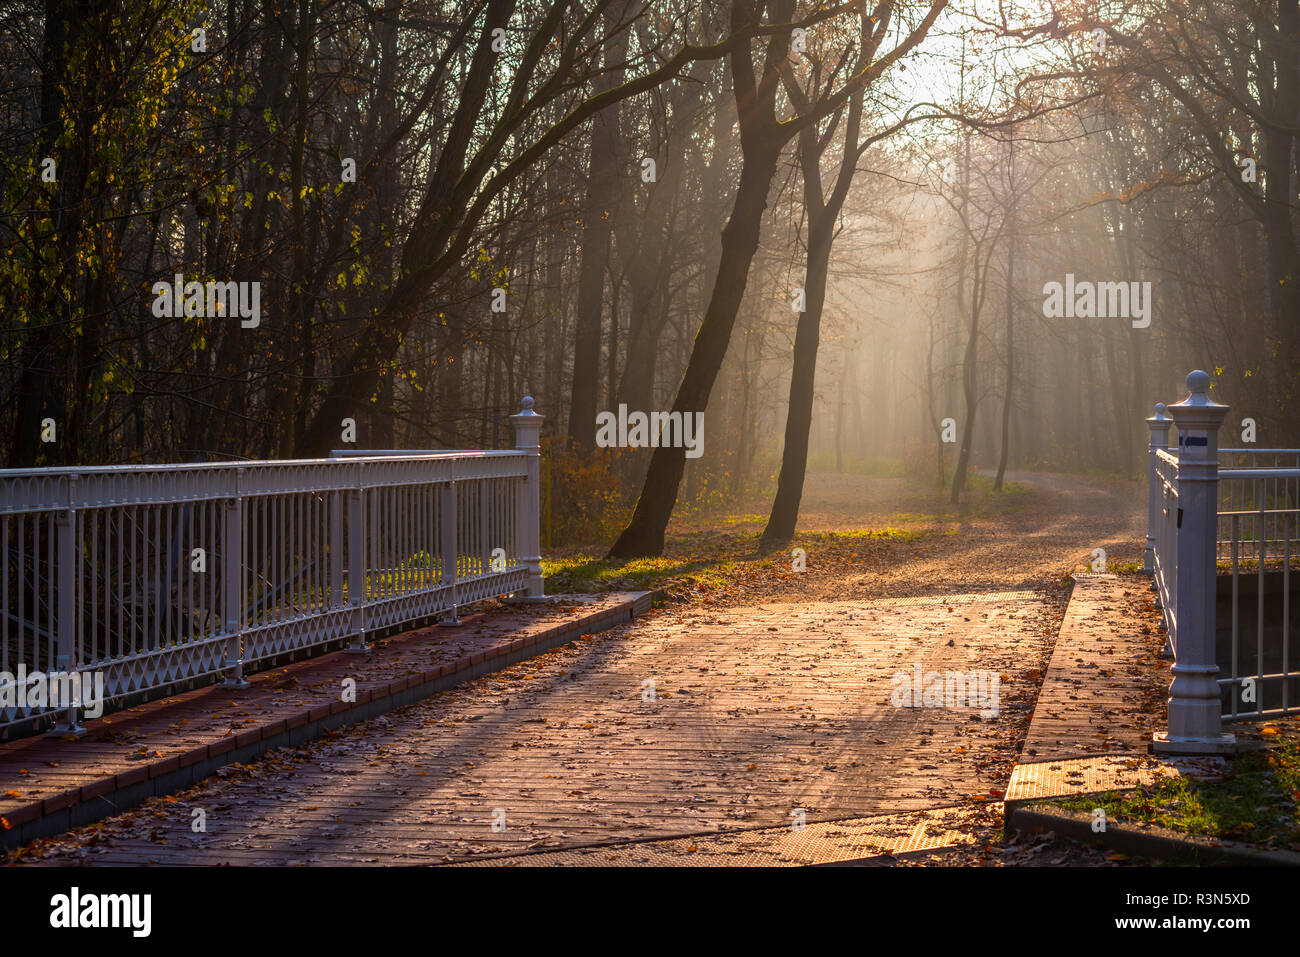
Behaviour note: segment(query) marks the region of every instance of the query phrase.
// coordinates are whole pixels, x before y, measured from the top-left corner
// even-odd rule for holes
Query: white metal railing
[[[1199,371],[1188,375],[1189,397],[1170,406],[1157,405],[1155,415],[1147,420],[1150,432],[1149,500],[1146,569],[1153,574],[1174,663],[1169,705],[1169,730],[1156,736],[1156,750],[1184,753],[1215,753],[1233,748],[1233,736],[1222,732],[1223,721],[1257,720],[1300,711],[1300,674],[1291,651],[1291,563],[1300,550],[1297,503],[1300,499],[1300,449],[1218,449],[1218,432],[1228,407],[1208,399],[1209,376]],[[1178,427],[1178,446],[1168,446],[1171,426]]]
[[[441,615],[455,618],[457,606],[512,593],[541,596],[538,476],[539,434],[542,420],[527,397],[515,417],[516,449],[503,451],[344,454],[327,459],[149,466],[0,470],[0,551],[5,557],[0,586],[0,729],[58,718],[60,732],[79,732],[77,707],[49,707],[33,690],[50,675],[96,675],[108,702],[221,674],[233,684],[268,660],[345,641],[364,649],[367,633]]]
[[[1300,551],[1300,450],[1258,449],[1227,449],[1220,452],[1218,521],[1215,565],[1220,569],[1227,568],[1230,585],[1227,604],[1228,641],[1219,640],[1220,683],[1228,702],[1224,720],[1263,719],[1300,711],[1296,693],[1300,688],[1300,668],[1293,660],[1291,648],[1291,563]],[[1254,589],[1253,601],[1242,593]]]
[[[1167,634],[1169,654],[1176,654],[1177,618],[1177,581],[1178,567],[1176,559],[1179,527],[1178,470],[1178,457],[1165,449],[1158,449],[1156,455],[1154,475],[1158,510],[1154,526],[1153,571]]]

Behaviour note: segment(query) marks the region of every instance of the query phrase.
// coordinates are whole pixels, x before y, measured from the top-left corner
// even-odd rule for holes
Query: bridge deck
[[[273,744],[315,737],[325,726],[358,720],[398,697],[413,701],[425,683],[449,684],[562,640],[617,623],[648,604],[647,593],[616,593],[596,598],[506,607],[464,619],[458,627],[435,626],[384,639],[368,656],[337,652],[252,676],[248,690],[212,685],[85,722],[88,734],[78,741],[35,736],[0,744],[0,847],[48,832],[62,820],[75,823],[138,803],[146,795],[176,788],[178,774],[186,784],[233,760],[245,760]],[[343,701],[343,680],[356,681],[355,702]]]
[[[803,808],[808,823],[1002,798],[1059,622],[1061,595],[1021,591],[892,601],[779,604],[735,610],[664,613],[561,648],[363,725],[357,733],[275,753],[274,758],[248,766],[59,843],[50,859],[122,864],[148,862],[184,864],[431,863],[620,840],[790,824],[792,811]],[[987,720],[957,708],[895,708],[890,704],[891,676],[916,664],[928,671],[997,671],[1000,676],[1000,714]],[[206,812],[206,834],[190,830],[195,807]],[[655,681],[655,701],[642,700],[645,680]]]

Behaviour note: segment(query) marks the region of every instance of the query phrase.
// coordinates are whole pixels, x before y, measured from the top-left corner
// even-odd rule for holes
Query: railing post
[[[344,608],[344,553],[345,549],[344,538],[344,502],[346,493],[340,490],[330,491],[329,561],[330,610]]]
[[[246,591],[243,576],[243,502],[240,486],[244,468],[235,468],[234,473],[234,487],[232,496],[226,500],[223,517],[223,579],[224,629],[227,633],[225,668],[227,672],[224,684],[236,688],[250,687],[243,673],[242,633],[245,622]]]
[[[518,560],[527,568],[526,593],[528,598],[541,598],[544,593],[540,551],[540,431],[545,417],[533,411],[534,399],[526,395],[521,402],[521,412],[510,417],[516,433],[516,448],[527,454],[526,472],[521,493],[517,499],[517,540],[520,553]]]
[[[459,625],[457,579],[458,581],[458,543],[457,528],[458,518],[457,485],[454,479],[454,462],[452,463],[453,478],[445,483],[440,496],[440,525],[439,546],[442,577],[442,584],[446,586],[449,599],[448,614],[441,622],[446,625]]]
[[[1148,494],[1148,527],[1144,557],[1144,573],[1154,574],[1157,524],[1157,517],[1160,513],[1160,481],[1158,473],[1158,450],[1168,450],[1169,431],[1174,421],[1165,414],[1166,408],[1165,403],[1156,403],[1154,415],[1146,419],[1149,431]]]
[[[46,676],[51,690],[58,685],[69,694],[82,685],[75,673],[78,665],[77,642],[77,594],[79,559],[76,538],[76,511],[70,506],[77,477],[68,476],[69,508],[58,513],[55,519],[56,535],[56,578],[52,584],[56,589],[57,638],[56,674],[68,676],[66,680],[57,685],[55,675]],[[59,736],[70,735],[81,737],[87,732],[80,723],[79,701],[72,700],[65,703],[61,718],[48,733]]]
[[[1214,754],[1235,751],[1235,736],[1221,731],[1221,705],[1215,649],[1216,631],[1216,587],[1218,495],[1218,432],[1229,407],[1208,398],[1210,376],[1198,369],[1187,376],[1188,397],[1168,407],[1179,432],[1177,578],[1177,637],[1168,709],[1168,731],[1154,734],[1154,750],[1164,754]]]
[[[355,486],[347,491],[347,564],[348,568],[347,589],[348,603],[352,610],[351,630],[353,634],[353,642],[344,650],[351,653],[365,653],[371,650],[366,640],[366,610],[364,605],[366,594],[366,539],[367,532],[365,492],[362,479],[364,468],[363,463],[356,463],[357,476]]]

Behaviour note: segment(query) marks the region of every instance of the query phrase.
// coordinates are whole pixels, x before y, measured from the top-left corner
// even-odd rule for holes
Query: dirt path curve
[[[1024,489],[1005,510],[972,514],[948,505],[946,496],[934,491],[918,504],[915,490],[904,496],[902,479],[815,473],[808,475],[799,528],[800,535],[898,528],[914,539],[897,541],[887,540],[855,552],[848,563],[838,552],[823,566],[818,545],[798,538],[791,544],[807,546],[808,574],[758,585],[764,599],[787,601],[887,598],[1021,587],[1054,587],[1073,571],[1087,570],[1095,548],[1103,548],[1112,567],[1141,561],[1145,538],[1146,487],[1141,483],[1050,473],[1008,473],[1007,481]],[[925,512],[899,511],[903,501]]]
[[[492,855],[789,823],[801,811],[809,822],[912,809],[998,801],[1014,764],[1064,606],[1060,577],[1101,546],[1123,561],[1141,556],[1134,523],[1141,510],[1126,506],[1121,489],[1072,477],[1023,476],[1034,490],[1028,507],[988,519],[955,522],[960,534],[933,534],[902,543],[888,562],[843,573],[800,575],[768,598],[738,607],[671,606],[635,623],[577,642],[306,747],[281,750],[188,790],[49,843],[38,857],[53,863],[286,864],[441,863]],[[981,701],[954,699],[935,707],[897,707],[892,692],[917,668],[998,680],[996,715]],[[861,525],[876,489],[837,478],[810,487],[808,524]],[[195,809],[202,810],[207,830],[194,832]],[[848,522],[853,493],[864,507]]]

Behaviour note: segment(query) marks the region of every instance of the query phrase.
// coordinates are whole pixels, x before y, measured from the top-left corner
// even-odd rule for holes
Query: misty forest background
[[[0,453],[9,467],[322,456],[340,445],[341,420],[356,418],[358,448],[494,448],[513,444],[508,418],[528,393],[545,416],[546,543],[603,540],[623,557],[657,553],[673,507],[718,507],[756,493],[773,504],[763,541],[789,540],[807,467],[894,473],[962,495],[969,476],[1012,468],[1145,474],[1145,418],[1155,401],[1180,399],[1189,368],[1211,371],[1216,396],[1234,406],[1224,444],[1237,445],[1240,417],[1256,419],[1260,447],[1296,446],[1300,88],[1300,0],[805,3],[801,0],[274,0],[8,1],[0,5]],[[704,455],[594,448],[596,413],[623,403],[633,410],[704,410]],[[1070,273],[1080,280],[1152,282],[1152,321],[1044,318],[1043,286]],[[150,286],[181,273],[187,280],[260,281],[262,322],[251,330],[232,317],[155,317]],[[41,442],[44,419],[57,422],[58,441]],[[950,416],[958,441],[941,441]]]

